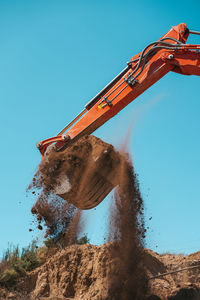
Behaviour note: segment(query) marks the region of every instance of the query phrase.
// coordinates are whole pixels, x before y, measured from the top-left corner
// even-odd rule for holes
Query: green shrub
[[[10,286],[13,285],[20,276],[18,272],[13,268],[8,268],[10,269],[7,269],[1,274],[0,279],[0,283],[6,285],[6,286]]]
[[[3,255],[3,259],[0,263],[0,284],[9,285],[9,286],[15,283],[17,279],[18,278],[26,275],[26,271],[30,271],[32,270],[41,264],[41,260],[38,258],[37,254],[37,250],[36,241],[33,241],[28,247],[22,248],[22,249],[21,253],[18,246],[9,245],[7,249]]]
[[[84,236],[77,240],[77,244],[81,244],[80,245],[84,244],[88,244],[90,241],[91,240],[87,237],[86,233]]]
[[[57,244],[53,239],[49,238],[44,241],[45,246],[49,249],[50,248],[58,248],[58,245]]]
[[[0,273],[1,275],[4,271],[6,269],[10,266],[9,265],[3,258],[2,261],[0,263]]]
[[[48,238],[48,239],[44,241],[45,246],[49,249],[54,249],[54,250],[58,249],[62,249],[70,245],[71,243],[69,245],[69,240],[67,236],[67,234],[62,234],[58,240],[56,242],[54,239]],[[79,239],[75,239],[74,243],[77,244],[81,245],[84,244],[88,244],[90,240],[87,236],[86,233],[84,236]]]
[[[26,271],[30,271],[34,269],[40,265],[37,254],[37,250],[36,241],[33,241],[28,247],[24,248],[22,248],[21,259],[21,264],[22,268]]]
[[[15,264],[16,265],[19,263],[20,255],[19,247],[18,246],[14,246],[9,244],[7,249],[3,255],[3,260],[8,263],[11,267],[15,268]]]

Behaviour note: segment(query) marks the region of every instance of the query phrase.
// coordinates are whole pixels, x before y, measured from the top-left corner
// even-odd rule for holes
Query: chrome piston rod
[[[200,35],[200,32],[198,31],[189,30],[189,33],[192,34],[196,35]]]

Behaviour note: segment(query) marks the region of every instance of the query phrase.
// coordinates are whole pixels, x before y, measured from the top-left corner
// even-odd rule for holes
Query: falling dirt
[[[32,193],[39,196],[36,202],[32,208],[32,213],[37,216],[38,228],[42,230],[44,223],[46,230],[46,235],[57,239],[61,233],[68,231],[71,235],[75,231],[74,227],[75,221],[72,219],[81,212],[76,212],[76,207],[80,209],[88,209],[98,205],[117,184],[115,175],[120,163],[120,154],[114,150],[114,147],[93,136],[85,136],[69,146],[61,152],[57,152],[52,148],[48,149],[46,154],[43,160],[39,166],[38,170],[29,187]],[[67,230],[71,225],[74,229]]]
[[[145,231],[143,215],[143,201],[140,193],[137,179],[131,162],[127,154],[121,152],[121,161],[118,176],[118,180],[119,184],[115,191],[114,198],[114,203],[111,204],[110,221],[110,233],[109,238],[113,243],[113,247],[111,247],[111,256],[116,259],[116,263],[113,267],[112,275],[110,278],[111,294],[113,295],[113,299],[119,299],[126,300],[133,299],[140,300],[144,299],[147,291],[147,280],[144,262],[144,245]]]
[[[76,213],[76,208],[59,197],[43,190],[42,191],[36,202],[32,208],[31,211],[33,215],[36,215],[36,219],[38,224],[37,228],[42,231],[45,226],[46,233],[45,234],[45,238],[48,236],[55,239],[59,238],[59,235],[66,231],[71,224],[72,220]]]

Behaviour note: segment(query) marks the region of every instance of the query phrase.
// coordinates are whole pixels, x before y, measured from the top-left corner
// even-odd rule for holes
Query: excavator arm
[[[131,58],[127,65],[128,66],[88,103],[85,106],[84,110],[57,135],[57,136],[38,142],[36,147],[41,151],[42,158],[49,145],[54,144],[57,151],[61,151],[84,135],[89,135],[124,108],[146,90],[170,71],[176,72],[185,75],[200,75],[200,45],[190,45],[186,43],[189,34],[200,34],[199,32],[190,31],[184,23],[174,27],[161,38],[157,41],[150,44],[141,52]]]

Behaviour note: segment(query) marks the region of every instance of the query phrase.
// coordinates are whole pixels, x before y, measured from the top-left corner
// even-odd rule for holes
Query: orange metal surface
[[[195,75],[200,76],[200,53],[198,52],[193,51],[189,50],[184,50],[181,52],[174,53],[174,58],[167,62],[174,66],[173,71],[179,73],[183,75]]]
[[[132,57],[129,64],[129,70],[107,89],[95,101],[94,105],[87,110],[86,109],[68,125],[62,130],[58,136],[39,142],[40,145],[39,150],[43,156],[49,144],[55,143],[58,148],[74,141],[86,134],[90,134],[107,121],[114,116],[126,106],[146,90],[170,71],[172,71],[186,75],[200,75],[200,53],[196,51],[200,49],[200,45],[191,45],[185,44],[189,34],[186,24],[182,23],[174,27],[159,40],[163,39],[155,49],[151,44],[146,51],[150,53],[140,60],[144,65],[139,65],[138,61],[142,52]],[[159,46],[161,43],[171,43],[170,48],[166,44],[165,48]],[[134,81],[134,77],[138,77],[133,84],[127,83],[128,78]],[[63,140],[63,134],[67,128],[68,130],[64,136],[65,140]],[[177,43],[173,38],[179,41],[179,45]],[[131,73],[136,70],[134,76]],[[173,46],[173,44],[178,46]]]

